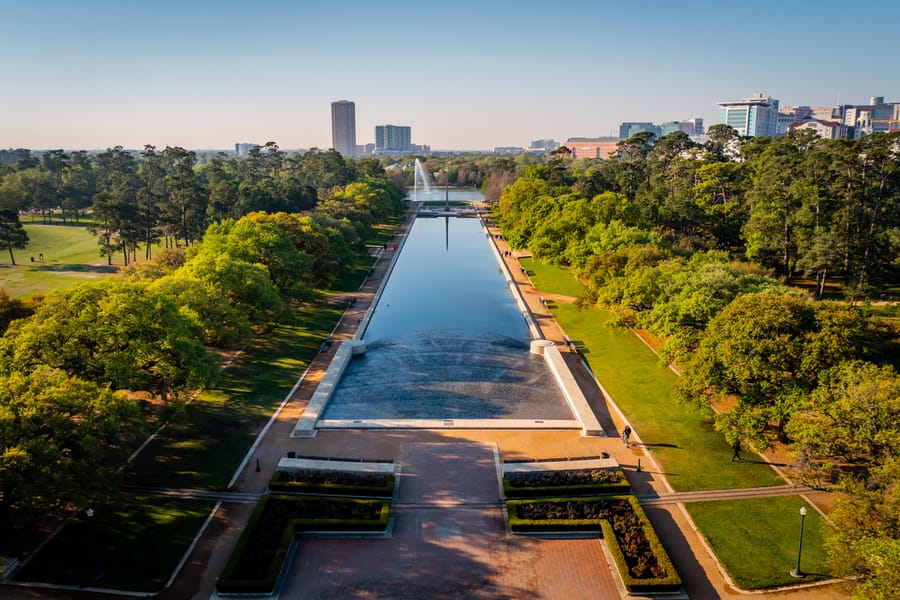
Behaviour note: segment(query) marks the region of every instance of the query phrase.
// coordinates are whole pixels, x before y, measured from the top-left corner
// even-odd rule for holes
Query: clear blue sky
[[[887,0],[853,2],[766,0],[741,3],[660,0],[537,2],[533,0],[420,2],[249,0],[0,0],[0,147],[87,149],[150,144],[203,148],[230,148],[236,142],[276,142],[283,148],[331,147],[330,101],[345,99],[356,101],[358,143],[374,142],[374,125],[387,123],[412,126],[413,141],[437,149],[487,149],[501,145],[526,145],[533,139],[617,134],[620,121],[666,121],[702,116],[710,126],[718,120],[718,101],[741,99],[759,91],[780,99],[782,105],[864,103],[873,95],[900,102],[900,64],[897,60],[895,2]]]

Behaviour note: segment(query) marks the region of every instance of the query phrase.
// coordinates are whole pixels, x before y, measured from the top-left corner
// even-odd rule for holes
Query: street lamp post
[[[88,532],[88,569],[92,577],[93,574],[95,557],[94,555],[93,538],[93,522],[94,510],[90,506],[85,512],[87,518]]]
[[[804,523],[807,511],[805,506],[800,508],[801,521],[799,541],[796,567],[790,571],[790,575],[797,578],[802,578],[806,576],[801,570],[800,566],[802,550]]]

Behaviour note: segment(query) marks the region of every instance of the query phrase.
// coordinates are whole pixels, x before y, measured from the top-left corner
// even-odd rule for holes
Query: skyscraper
[[[351,101],[342,100],[331,103],[332,126],[332,144],[333,148],[345,157],[350,157],[356,155],[355,103]]]

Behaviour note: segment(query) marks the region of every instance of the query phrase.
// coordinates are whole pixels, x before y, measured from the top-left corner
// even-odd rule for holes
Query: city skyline
[[[762,0],[738,19],[712,2],[653,3],[570,2],[562,9],[531,1],[478,3],[463,0],[450,7],[416,6],[403,12],[355,0],[329,7],[273,0],[261,8],[233,1],[130,3],[96,0],[73,3],[60,0],[0,1],[0,54],[6,94],[0,94],[0,147],[100,149],[117,145],[138,149],[146,145],[231,149],[236,141],[277,142],[282,148],[331,148],[330,103],[343,98],[356,103],[357,144],[371,143],[376,124],[401,123],[412,127],[415,144],[427,144],[436,150],[488,150],[496,146],[525,145],[531,140],[616,135],[620,123],[630,121],[663,122],[701,117],[707,127],[718,123],[719,102],[740,100],[758,92],[778,99],[782,105],[866,104],[872,95],[900,102],[900,68],[893,63],[891,4],[883,0],[857,3],[854,10],[866,23],[839,27],[844,5],[829,1],[792,5]],[[385,43],[384,30],[396,34]]]

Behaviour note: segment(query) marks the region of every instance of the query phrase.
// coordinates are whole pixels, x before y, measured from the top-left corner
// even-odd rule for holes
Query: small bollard
[[[643,471],[642,470],[641,464],[641,460],[639,457],[638,459],[636,471],[639,472]]]
[[[258,457],[256,460],[256,472],[261,472],[260,462]]]

